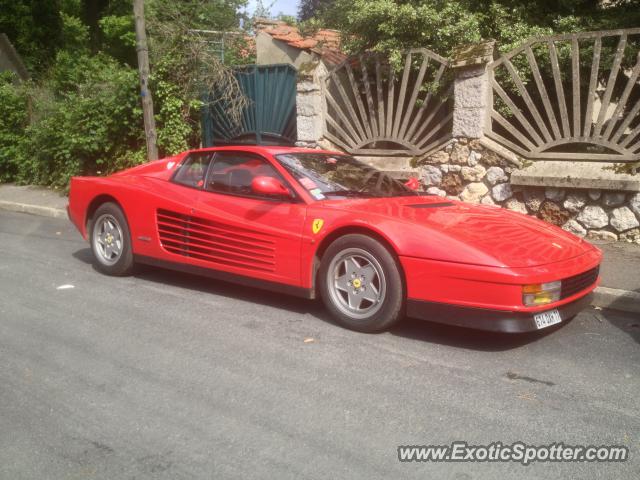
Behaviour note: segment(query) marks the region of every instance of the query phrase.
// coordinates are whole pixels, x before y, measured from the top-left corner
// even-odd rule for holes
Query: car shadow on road
[[[243,301],[257,303],[267,306],[284,309],[298,314],[310,314],[331,323],[331,318],[319,302],[245,286],[201,276],[148,265],[137,264],[134,270],[133,277],[147,281],[204,293],[226,297]],[[92,252],[88,247],[72,254],[74,258],[92,266],[96,270]]]
[[[284,310],[298,314],[307,314],[338,328],[344,328],[337,324],[325,309],[320,300],[310,300],[239,285],[227,282],[208,279],[200,276],[146,265],[137,265],[134,272],[135,277],[148,281],[254,303]],[[524,334],[508,334],[496,332],[487,332],[409,318],[405,318],[390,330],[389,334],[422,342],[480,351],[504,351],[517,348],[541,339],[566,325],[546,329],[542,332],[535,332]],[[74,258],[95,268],[92,252],[88,247],[72,253]]]
[[[508,351],[538,341],[568,324],[568,321],[557,327],[548,328],[543,331],[527,333],[506,333],[477,330],[409,318],[405,318],[389,332],[395,335],[421,341],[460,348],[482,351]]]
[[[617,304],[620,302],[614,301],[606,310],[606,315],[603,316],[614,326],[631,337],[635,342],[640,343],[640,313],[627,313],[620,311],[619,307],[623,306]],[[640,288],[635,292],[640,294]]]

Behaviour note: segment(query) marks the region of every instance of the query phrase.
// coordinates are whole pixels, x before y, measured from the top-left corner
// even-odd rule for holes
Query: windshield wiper
[[[377,193],[365,191],[351,190],[340,190],[336,191],[322,192],[326,196],[335,196],[354,197],[377,198],[390,198],[395,197],[416,196],[420,196],[422,192],[414,191],[404,191],[382,194],[384,193]]]
[[[350,190],[346,189],[342,190],[323,192],[324,196],[335,196],[356,197],[373,197],[378,196],[370,192],[366,192],[355,190]]]

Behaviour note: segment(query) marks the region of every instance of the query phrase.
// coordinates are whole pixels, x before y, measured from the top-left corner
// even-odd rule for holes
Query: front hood
[[[470,204],[438,197],[425,196],[421,197],[403,197],[380,199],[361,199],[324,202],[328,206],[344,209],[366,218],[384,218],[385,230],[389,230],[390,220],[402,225],[393,242],[403,246],[399,254],[464,263],[504,267],[527,267],[543,265],[566,260],[579,256],[594,249],[589,243],[559,228],[534,218],[497,207]]]

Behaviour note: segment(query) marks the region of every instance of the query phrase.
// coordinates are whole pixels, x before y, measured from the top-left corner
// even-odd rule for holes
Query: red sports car
[[[521,332],[536,330],[570,319],[588,304],[599,279],[600,250],[583,240],[542,221],[496,207],[472,205],[418,192],[389,176],[343,153],[295,148],[238,146],[196,150],[146,164],[106,177],[74,177],[71,182],[68,216],[91,245],[98,269],[110,275],[127,275],[136,262],[161,266],[307,298],[321,297],[336,320],[346,327],[367,332],[387,329],[406,314],[412,317],[494,331]]]

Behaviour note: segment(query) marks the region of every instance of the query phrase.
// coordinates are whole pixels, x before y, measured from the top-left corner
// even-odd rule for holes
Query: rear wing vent
[[[207,219],[182,214],[166,210],[158,209],[156,218],[160,241],[163,248],[170,253],[227,266],[236,267],[267,272],[275,272],[275,246],[274,241],[261,233],[246,229],[232,228]]]

